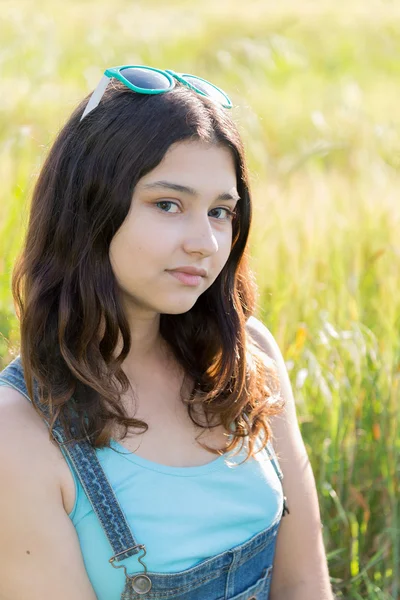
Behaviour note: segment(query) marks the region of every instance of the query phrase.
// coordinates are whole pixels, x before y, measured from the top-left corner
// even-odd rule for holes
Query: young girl
[[[268,329],[254,317],[257,290],[248,263],[247,245],[252,209],[242,141],[228,111],[232,104],[225,92],[201,78],[142,66],[108,68],[94,93],[77,107],[55,140],[34,189],[25,243],[13,271],[12,289],[20,325],[20,353],[0,374],[0,475],[1,479],[0,600],[122,600],[330,600],[331,594],[314,479],[298,425],[291,387],[281,352]]]

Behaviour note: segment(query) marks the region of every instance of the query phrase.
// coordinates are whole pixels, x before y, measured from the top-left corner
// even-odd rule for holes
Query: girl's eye
[[[231,219],[235,214],[235,212],[225,207],[218,207],[209,212],[216,211],[225,211],[226,215],[226,217],[220,218],[217,217],[218,221],[219,220]],[[163,201],[156,202],[156,206],[161,205],[173,205],[178,206],[177,203],[170,201]],[[164,210],[164,208],[159,208],[164,212],[171,212],[168,210]],[[172,213],[170,214],[176,214],[176,212]]]
[[[172,205],[179,206],[175,203],[170,201],[160,201],[156,203],[156,206],[161,205]],[[170,212],[168,211],[167,211],[162,208],[160,209],[164,212]]]

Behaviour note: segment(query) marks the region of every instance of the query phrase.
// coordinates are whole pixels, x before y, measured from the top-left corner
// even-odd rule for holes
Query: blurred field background
[[[224,88],[236,104],[233,113],[245,141],[251,174],[255,212],[251,245],[252,261],[260,288],[258,317],[272,330],[283,352],[294,389],[300,426],[316,476],[331,578],[337,598],[390,600],[400,598],[400,517],[399,502],[400,254],[400,2],[335,0],[314,2],[282,0],[278,3],[234,0],[171,1],[71,0],[67,2],[2,0],[0,26],[0,365],[2,369],[18,352],[19,332],[10,290],[11,269],[22,240],[33,184],[56,133],[79,100],[94,88],[106,67],[124,64],[143,64],[197,74]]]

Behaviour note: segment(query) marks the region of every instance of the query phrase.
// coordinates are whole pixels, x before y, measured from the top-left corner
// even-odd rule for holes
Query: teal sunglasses
[[[105,71],[103,76],[90,98],[88,103],[81,117],[80,122],[90,112],[97,107],[111,79],[114,78],[120,81],[130,89],[137,93],[146,94],[158,94],[165,93],[173,89],[178,81],[197,93],[210,99],[220,104],[225,108],[232,108],[232,102],[224,91],[206,80],[196,76],[188,74],[177,73],[169,69],[163,70],[147,66],[139,65],[126,65],[117,67],[110,68]]]

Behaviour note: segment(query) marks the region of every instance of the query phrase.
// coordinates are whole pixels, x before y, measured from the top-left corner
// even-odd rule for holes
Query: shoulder
[[[57,483],[60,463],[63,458],[61,452],[50,440],[47,426],[24,395],[14,388],[1,384],[0,389],[0,468],[12,468],[21,472],[25,469],[38,469],[44,477],[52,477]]]
[[[248,319],[246,326],[247,331],[250,335],[252,343],[263,354],[264,360],[267,366],[272,368],[276,372],[281,390],[286,387],[286,396],[290,394],[291,390],[287,389],[290,385],[289,378],[282,353],[273,335],[266,325],[260,320],[253,316]]]
[[[271,332],[263,322],[252,315],[247,321],[246,328],[252,339],[268,356],[274,360],[280,355],[280,351],[276,342]]]
[[[261,350],[274,362],[279,380],[280,393],[285,402],[285,407],[282,413],[271,418],[271,428],[273,433],[273,437],[277,438],[274,444],[278,450],[282,450],[282,455],[286,454],[287,448],[282,447],[288,443],[289,437],[296,441],[298,445],[304,447],[302,443],[297,417],[294,397],[290,379],[284,358],[281,350],[273,335],[266,325],[260,320],[252,316],[247,320],[247,329],[253,339]]]
[[[8,432],[9,436],[21,439],[21,436],[26,435],[30,437],[35,434],[38,435],[47,429],[46,425],[41,419],[25,396],[19,391],[13,387],[6,385],[0,385],[0,428],[3,430],[2,433]]]
[[[259,347],[274,363],[278,377],[279,391],[284,401],[285,405],[283,411],[275,416],[271,417],[270,423],[273,437],[274,447],[282,461],[281,467],[284,474],[293,467],[290,460],[293,454],[305,456],[305,449],[300,430],[296,410],[295,400],[289,375],[283,355],[282,351],[279,346],[272,333],[263,322],[254,317],[249,317],[247,324],[247,329]]]

